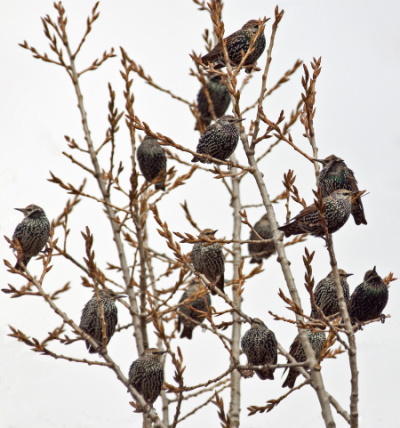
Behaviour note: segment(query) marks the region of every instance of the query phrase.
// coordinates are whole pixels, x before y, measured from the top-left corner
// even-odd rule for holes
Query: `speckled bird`
[[[16,269],[22,270],[21,261],[26,267],[31,258],[39,254],[48,241],[50,234],[50,224],[43,209],[37,205],[31,204],[24,208],[16,208],[16,210],[21,211],[25,217],[17,226],[12,237],[13,242],[19,241],[21,249],[21,253],[17,255],[17,262],[15,266]]]
[[[205,275],[210,282],[210,290],[213,295],[217,294],[215,290],[215,287],[219,288],[224,293],[224,258],[221,245],[216,242],[212,244],[205,242],[199,242],[194,244],[191,254],[191,259],[194,267],[197,272]],[[218,230],[206,229],[200,233],[199,237],[202,237],[214,240],[216,231]]]
[[[331,155],[324,159],[314,159],[322,164],[323,167],[319,175],[319,184],[322,190],[323,197],[328,196],[335,190],[340,189],[345,189],[353,191],[359,191],[357,183],[353,171],[349,168],[347,166],[343,160],[334,155]],[[351,213],[356,224],[367,224],[362,203],[361,198],[358,198],[353,201],[352,206]]]
[[[230,115],[226,115],[219,119],[215,123],[208,126],[205,131],[200,137],[196,151],[200,154],[209,155],[220,160],[225,161],[232,155],[236,148],[239,140],[239,128],[237,124],[245,119],[236,119]],[[192,162],[212,163],[212,162],[194,155]]]
[[[277,341],[274,333],[258,318],[253,318],[251,323],[251,327],[243,336],[241,340],[241,346],[247,357],[248,364],[254,365],[275,364],[277,363]],[[274,379],[274,368],[269,369],[255,370],[255,372],[261,380]]]
[[[182,330],[180,337],[185,338],[192,339],[193,330],[198,324],[187,318],[188,317],[199,323],[203,323],[205,317],[199,312],[207,312],[209,307],[211,304],[211,298],[208,292],[206,294],[193,300],[179,306],[178,319],[178,331]],[[190,296],[202,290],[199,280],[193,280],[183,294],[180,300],[181,303],[191,297]]]
[[[231,101],[229,92],[225,84],[221,83],[221,76],[217,74],[213,74],[208,79],[206,87],[210,96],[214,112],[216,118],[222,117],[225,113]],[[197,105],[200,115],[200,119],[202,122],[204,127],[207,127],[211,122],[213,118],[209,102],[208,101],[204,87],[202,87],[198,93],[197,98]]]
[[[388,302],[388,287],[376,271],[376,266],[373,269],[366,272],[364,277],[364,281],[358,286],[356,288],[352,294],[350,299],[349,312],[350,317],[353,322],[363,322],[377,318],[381,316],[383,322],[384,318],[382,313]]]
[[[351,212],[352,201],[360,196],[366,191],[352,191],[345,189],[338,189],[328,196],[322,199],[326,203],[324,213],[327,224],[328,232],[331,234],[340,229],[347,221]],[[284,232],[286,237],[306,233],[320,237],[324,235],[324,229],[321,224],[318,210],[315,204],[306,207],[288,223],[278,228]]]
[[[166,155],[164,149],[158,142],[156,138],[146,135],[137,149],[137,158],[141,172],[147,181],[150,182],[160,176],[160,181],[155,184],[155,188],[158,189],[165,190]]]
[[[249,253],[252,257],[249,263],[261,263],[263,258],[267,259],[276,252],[275,245],[272,241],[271,243],[262,243],[258,244],[254,243],[248,243],[248,249]],[[255,224],[254,228],[259,235],[264,239],[272,239],[272,233],[270,224],[268,219],[268,215],[264,214],[259,221]],[[252,229],[248,240],[258,240],[260,239]]]
[[[138,359],[134,361],[130,367],[129,374],[129,382],[144,398],[147,403],[152,406],[160,394],[161,392],[164,380],[164,368],[161,359],[163,355],[167,351],[160,351],[155,348],[148,348]]]
[[[325,340],[325,333],[321,332],[312,332],[308,331],[308,338],[313,349],[315,353],[315,358],[318,359],[322,351]],[[295,358],[297,362],[302,362],[306,361],[306,356],[303,348],[301,342],[300,337],[301,336],[297,335],[292,344],[289,353]],[[291,367],[282,387],[286,387],[293,388],[295,384],[296,380],[300,373],[295,367]],[[290,363],[289,359],[287,363]]]
[[[326,317],[336,314],[340,312],[339,303],[333,272],[330,272],[327,277],[320,281],[317,285],[314,291],[315,302],[320,308]],[[353,274],[347,273],[343,270],[339,269],[340,284],[341,284],[346,305],[349,303],[349,286],[346,279]],[[310,317],[317,319],[320,319],[320,315],[316,308],[313,306]]]
[[[103,342],[102,327],[99,304],[95,292],[93,297],[87,302],[82,312],[80,323],[80,328],[92,337],[96,341],[99,346],[101,346]],[[107,344],[108,344],[114,334],[118,320],[118,311],[115,300],[126,296],[107,289],[103,290],[99,290],[99,296],[103,308],[104,320],[106,324]],[[97,353],[97,352],[88,341],[85,341],[89,353]]]
[[[259,20],[250,20],[239,30],[224,39],[226,46],[229,59],[232,65],[235,66],[239,65],[243,57],[247,52],[250,46],[251,39],[257,32],[263,23]],[[264,51],[266,46],[266,41],[263,31],[255,41],[253,49],[254,49],[245,60],[244,65],[247,73],[250,73],[256,66],[257,61]],[[212,63],[216,70],[225,66],[225,62],[221,43],[218,43],[210,52],[202,57],[203,63]]]

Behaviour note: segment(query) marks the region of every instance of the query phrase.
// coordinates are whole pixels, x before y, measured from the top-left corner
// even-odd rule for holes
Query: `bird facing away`
[[[92,298],[87,302],[82,312],[79,327],[93,338],[100,347],[103,343],[102,326],[99,304],[95,293]],[[114,292],[114,291],[106,289],[102,290],[99,290],[100,301],[102,305],[104,314],[104,320],[106,325],[107,345],[115,332],[115,330],[118,320],[118,312],[115,300],[125,296]],[[97,352],[88,341],[85,341],[89,353],[97,353]]]
[[[308,331],[307,333],[311,346],[315,353],[315,358],[318,359],[322,351],[325,340],[325,333],[321,332],[312,332]],[[297,335],[292,344],[289,353],[295,358],[297,362],[303,362],[307,359],[303,348],[301,342],[300,337],[301,336]],[[291,367],[282,387],[286,387],[293,388],[296,380],[299,374],[299,372],[296,367]],[[289,359],[287,363],[290,363]]]
[[[164,380],[164,370],[161,358],[166,351],[160,351],[155,348],[148,348],[140,357],[131,364],[129,371],[129,382],[144,398],[147,403],[152,406],[156,399],[157,399],[161,392]]]
[[[215,287],[219,288],[224,293],[224,258],[221,245],[217,242],[212,244],[205,242],[199,242],[194,244],[191,254],[191,258],[194,268],[197,272],[205,275],[210,282],[210,290],[213,295],[217,294],[215,290]],[[206,229],[200,233],[199,237],[202,237],[211,239],[215,239],[215,234],[218,230]]]
[[[232,155],[236,148],[239,140],[239,128],[238,123],[245,119],[236,119],[230,115],[226,115],[218,119],[215,123],[208,126],[205,131],[200,137],[196,151],[200,154],[209,155],[220,160],[225,161]],[[192,162],[212,163],[212,162],[194,155]]]
[[[256,20],[250,20],[239,30],[224,39],[226,46],[228,57],[232,66],[238,66],[243,57],[247,52],[250,46],[250,42],[252,38],[257,32],[260,26],[263,25],[262,21]],[[257,61],[264,51],[266,46],[266,41],[263,31],[254,42],[253,51],[249,54],[244,63],[247,73],[250,73],[256,66]],[[213,63],[215,70],[226,66],[222,46],[219,42],[211,51],[202,57],[203,63]]]
[[[164,149],[158,142],[156,138],[146,135],[137,150],[137,158],[141,172],[147,181],[150,182],[158,177],[161,178],[159,182],[155,183],[155,188],[158,189],[165,190],[166,155]]]
[[[331,234],[340,229],[348,220],[351,211],[352,201],[362,195],[366,191],[352,191],[345,189],[339,189],[334,191],[328,196],[323,198],[325,204],[324,214],[327,224],[328,232]],[[288,223],[277,229],[284,231],[286,237],[299,234],[306,233],[319,237],[324,236],[324,231],[319,216],[319,211],[315,204],[306,207]]]
[[[202,323],[205,318],[201,312],[207,312],[209,307],[211,304],[211,298],[209,293],[206,294],[193,300],[179,306],[178,321],[178,331],[182,330],[180,337],[185,338],[192,339],[193,330],[198,324],[195,322]],[[199,281],[193,280],[181,297],[180,302],[182,302],[186,300],[196,293],[202,290],[202,288]],[[186,317],[190,317],[193,321],[192,321]]]
[[[211,100],[214,113],[216,118],[222,117],[226,111],[231,101],[229,92],[226,86],[221,81],[221,76],[217,74],[212,74],[209,78],[206,86]],[[205,127],[209,125],[213,117],[209,102],[208,101],[204,87],[202,87],[198,93],[197,98],[197,106],[200,114],[200,118]]]
[[[330,272],[327,277],[320,281],[317,285],[314,292],[315,301],[326,317],[336,314],[340,312],[339,303],[333,272]],[[347,273],[343,270],[339,269],[340,284],[341,284],[346,305],[348,305],[350,293],[349,292],[349,286],[347,282],[347,277],[351,276],[351,273]],[[320,319],[320,315],[317,309],[313,306],[310,316],[315,319]]]
[[[322,196],[325,197],[330,195],[334,190],[341,189],[345,189],[353,191],[359,191],[353,171],[349,168],[347,166],[343,160],[333,155],[331,155],[324,159],[313,159],[322,164],[323,167],[319,175],[319,184],[322,190]],[[351,213],[357,225],[363,224],[367,224],[362,203],[361,198],[358,198],[353,201],[352,206]]]
[[[16,269],[22,270],[22,266],[20,262],[26,266],[32,257],[38,255],[45,245],[49,238],[50,234],[50,224],[43,209],[36,205],[32,204],[24,208],[16,208],[16,210],[21,211],[25,217],[17,226],[12,237],[12,241],[16,242],[17,239],[21,248],[21,254],[18,254],[17,258]]]
[[[248,363],[253,365],[276,364],[277,362],[277,341],[274,333],[268,329],[264,322],[257,318],[253,318],[251,323],[251,327],[243,336],[241,340],[241,346],[247,357]],[[269,369],[255,370],[255,371],[259,378],[263,380],[270,379],[274,380],[274,368]]]
[[[248,249],[249,253],[252,257],[249,263],[261,263],[263,258],[267,259],[276,252],[275,245],[272,241],[271,243],[262,243],[258,244],[254,243],[248,243]],[[264,239],[272,239],[272,233],[270,224],[268,219],[268,215],[264,214],[259,221],[255,224],[254,228],[257,233]],[[259,238],[253,230],[251,230],[249,240],[259,240]]]
[[[363,322],[377,318],[382,315],[382,313],[388,301],[388,288],[376,271],[376,266],[373,269],[366,272],[365,274],[363,283],[356,287],[350,298],[349,313],[352,322]],[[382,322],[384,319],[382,316]]]

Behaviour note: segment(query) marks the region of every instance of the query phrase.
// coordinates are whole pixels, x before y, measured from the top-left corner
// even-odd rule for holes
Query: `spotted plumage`
[[[276,252],[275,245],[272,241],[271,243],[262,243],[258,244],[254,243],[248,243],[248,249],[249,253],[252,257],[249,263],[261,263],[262,259],[267,259]],[[268,215],[264,214],[259,221],[255,224],[254,228],[257,233],[264,239],[272,239],[272,233],[270,224],[268,219]],[[248,240],[258,240],[260,239],[252,229]]]
[[[250,46],[250,42],[252,38],[257,32],[259,28],[263,23],[258,20],[250,20],[239,30],[224,39],[228,55],[231,65],[236,66],[240,63],[243,57],[247,52]],[[263,31],[257,38],[254,43],[253,51],[249,54],[244,63],[247,73],[251,72],[256,66],[257,61],[264,51],[266,46],[266,41]],[[203,63],[213,63],[215,70],[226,66],[221,43],[218,43],[210,52],[202,57]]]
[[[96,341],[99,346],[101,346],[103,342],[102,327],[100,311],[98,300],[95,293],[94,293],[93,297],[87,302],[82,312],[80,323],[79,325],[81,329],[87,333]],[[118,320],[118,312],[115,300],[124,296],[111,290],[105,289],[103,290],[99,290],[99,295],[104,314],[104,320],[106,324],[107,344],[108,344],[115,331]],[[85,341],[89,353],[97,353],[97,352],[88,341]]]
[[[45,245],[49,238],[50,234],[50,224],[43,209],[36,205],[32,204],[24,208],[16,208],[16,210],[21,211],[25,217],[17,226],[12,237],[13,243],[18,240],[21,250],[17,256],[18,260],[14,268],[21,270],[22,266],[20,262],[26,266],[32,257],[38,255]]]
[[[351,212],[352,201],[365,192],[352,191],[344,189],[339,189],[334,191],[328,196],[322,199],[326,203],[324,214],[327,224],[328,232],[331,234],[340,229],[347,221]],[[324,235],[324,229],[320,221],[319,212],[315,204],[313,204],[305,208],[288,223],[278,228],[284,232],[286,237],[304,233],[308,233],[320,237]]]
[[[274,333],[258,318],[254,318],[251,323],[251,327],[243,336],[241,340],[241,346],[247,358],[249,364],[253,365],[276,364],[277,362],[277,341]],[[255,372],[261,380],[274,379],[274,368],[267,369],[255,370]]]
[[[307,331],[308,338],[313,349],[315,353],[315,358],[318,359],[322,351],[325,340],[325,333],[321,332],[313,332]],[[306,361],[306,356],[303,348],[301,344],[300,336],[297,335],[290,348],[289,354],[295,358],[297,362],[302,362]],[[297,368],[291,367],[282,387],[286,387],[293,388],[296,380],[299,374]],[[290,363],[290,361],[287,362]]]
[[[224,258],[221,245],[217,242],[212,244],[205,242],[199,242],[194,244],[191,254],[191,258],[194,268],[197,272],[205,275],[210,282],[211,293],[216,295],[215,287],[219,288],[223,293],[224,289],[224,272],[225,268],[224,263]],[[199,237],[202,237],[214,240],[216,231],[209,229],[205,229],[200,233]]]
[[[236,148],[239,140],[239,130],[238,123],[245,119],[236,119],[230,115],[226,115],[217,120],[216,123],[209,125],[205,131],[200,137],[196,151],[201,154],[208,155],[223,161],[227,160],[232,155]],[[194,155],[192,162],[210,163],[211,161],[195,156]]]
[[[226,86],[221,81],[221,76],[217,74],[209,76],[206,87],[212,103],[211,104],[216,118],[222,117],[226,111],[231,101],[229,92]],[[198,93],[197,98],[197,105],[202,123],[203,127],[207,127],[211,122],[213,118],[212,114],[212,110],[207,98],[205,90],[203,86]]]
[[[353,191],[359,191],[356,179],[352,170],[348,168],[344,161],[334,155],[331,155],[324,159],[314,159],[324,165],[319,175],[319,184],[322,190],[323,197],[328,196],[335,190],[340,189],[345,189]],[[361,198],[356,198],[352,204],[351,213],[356,224],[367,224],[367,223]]]
[[[211,304],[211,298],[208,292],[207,293],[188,302],[179,306],[178,319],[178,331],[182,330],[180,337],[190,339],[192,338],[193,330],[198,324],[195,322],[202,323],[205,318],[200,312],[207,312],[209,307]],[[202,288],[198,280],[193,280],[181,297],[180,302],[182,302],[188,299],[193,295],[201,292]],[[192,321],[186,317],[189,317],[196,322]]]
[[[142,142],[137,149],[137,158],[141,172],[147,181],[150,182],[159,177],[159,181],[155,184],[155,188],[158,189],[165,190],[166,157],[165,151],[161,145],[158,142],[156,138],[149,136],[145,136]]]
[[[364,281],[358,286],[356,288],[352,294],[350,299],[349,312],[350,317],[353,322],[363,322],[377,318],[381,316],[383,311],[387,304],[389,294],[387,285],[383,281],[382,279],[376,271],[376,266],[373,269],[366,272],[364,277]]]
[[[336,314],[340,312],[339,303],[333,272],[330,272],[329,275],[318,283],[314,291],[315,301],[326,317]],[[350,295],[349,290],[349,286],[347,282],[347,277],[351,276],[351,273],[347,273],[343,270],[339,269],[340,282],[346,304],[348,304]],[[311,318],[319,319],[320,315],[316,308],[312,307]]]
[[[144,398],[149,405],[152,405],[161,393],[164,380],[164,368],[161,359],[165,351],[160,351],[154,348],[149,348],[136,360],[131,364],[129,372],[129,382]]]

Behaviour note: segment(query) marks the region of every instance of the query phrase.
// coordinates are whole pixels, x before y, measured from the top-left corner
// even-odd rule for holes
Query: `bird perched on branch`
[[[258,20],[250,20],[239,30],[224,39],[226,46],[228,57],[232,66],[238,66],[242,59],[249,49],[251,40],[266,21]],[[249,73],[256,68],[257,61],[264,51],[266,46],[266,40],[263,32],[261,32],[255,41],[253,47],[253,49],[244,62],[244,66],[247,73]],[[215,69],[223,68],[226,65],[223,52],[222,46],[219,42],[211,51],[202,57],[203,63],[212,63]]]
[[[103,342],[103,335],[101,315],[99,303],[95,292],[93,297],[87,302],[82,312],[79,327],[93,338],[100,347]],[[108,344],[115,331],[118,320],[118,311],[115,300],[126,296],[107,289],[99,290],[100,302],[103,308],[104,317],[104,321],[106,325],[106,333],[107,339],[106,344]],[[97,353],[98,351],[93,348],[89,341],[85,341],[89,353]]]
[[[148,182],[150,182],[159,177],[159,181],[155,183],[155,188],[158,189],[165,190],[166,157],[165,150],[158,142],[156,138],[146,135],[137,150],[137,157],[140,169],[143,175]]]
[[[373,269],[366,272],[364,277],[364,281],[355,289],[350,298],[349,313],[352,322],[365,322],[377,318],[381,316],[383,323],[384,319],[384,315],[382,313],[387,304],[389,294],[387,285],[383,281],[382,279],[376,271],[376,265]]]
[[[198,324],[196,323],[203,323],[205,318],[203,313],[207,313],[208,309],[211,304],[211,298],[208,292],[206,294],[193,300],[179,306],[178,319],[178,331],[180,331],[182,325],[182,332],[180,336],[182,338],[192,339],[193,330]],[[183,294],[180,300],[180,303],[188,299],[195,294],[199,293],[202,289],[199,281],[193,280]]]
[[[313,159],[322,164],[323,167],[319,175],[319,184],[322,190],[322,196],[325,197],[330,195],[334,190],[341,189],[345,189],[353,191],[359,191],[357,183],[353,171],[349,168],[347,166],[343,160],[334,155],[330,155],[324,159]],[[362,203],[361,198],[358,198],[353,201],[352,206],[351,213],[356,224],[367,224]]]
[[[322,198],[325,204],[324,215],[327,225],[328,233],[332,234],[341,228],[347,221],[351,212],[352,203],[366,191],[352,191],[344,189],[339,189],[333,191],[329,196]],[[277,229],[284,231],[286,237],[299,234],[306,233],[319,237],[324,236],[324,230],[319,215],[319,211],[316,205],[314,204],[306,207],[288,223]]]
[[[17,262],[15,268],[22,271],[22,263],[25,267],[33,256],[38,255],[45,245],[49,238],[50,234],[50,224],[43,209],[37,205],[31,204],[24,208],[17,208],[15,209],[23,213],[25,217],[17,226],[14,232],[12,239],[13,243],[19,243],[18,249]]]
[[[248,249],[249,253],[252,257],[249,263],[261,263],[262,259],[267,259],[276,252],[275,245],[272,241],[271,243],[248,243]],[[272,233],[270,224],[268,219],[268,215],[264,214],[259,221],[255,224],[254,228],[257,233],[264,239],[272,239]],[[252,229],[248,240],[258,240],[260,239]]]
[[[200,154],[209,155],[220,160],[225,161],[232,155],[236,148],[239,140],[239,130],[238,123],[245,119],[236,119],[230,115],[226,115],[217,120],[216,123],[209,125],[200,137],[196,151]],[[192,162],[210,163],[212,161],[209,161],[200,157],[194,156]]]
[[[212,113],[212,109],[216,118],[222,117],[226,111],[231,101],[229,92],[225,84],[221,83],[221,76],[217,74],[213,74],[208,77],[206,88],[208,91],[211,101],[211,106],[208,100],[205,89],[203,86],[198,93],[197,98],[197,105],[200,115],[200,119],[205,127],[209,125],[213,118]]]
[[[221,245],[216,242],[211,244],[207,242],[198,242],[193,245],[193,248],[191,254],[191,259],[195,270],[199,273],[204,274],[210,283],[210,290],[213,295],[217,294],[215,290],[215,287],[219,288],[224,293],[224,258]],[[200,233],[199,237],[215,240],[215,234],[218,230],[206,229]]]
[[[131,364],[129,371],[129,382],[144,398],[147,403],[152,406],[156,399],[157,399],[161,392],[164,380],[164,370],[161,358],[166,351],[160,351],[155,348],[148,348],[140,357]]]
[[[321,332],[314,332],[308,331],[307,333],[311,346],[315,353],[315,358],[318,359],[322,351],[325,340],[325,333]],[[289,351],[290,355],[294,357],[297,362],[302,362],[306,361],[306,356],[302,345],[301,340],[299,335],[297,335],[292,344]],[[299,374],[300,374],[296,367],[291,367],[288,374],[286,379],[281,387],[286,387],[293,388],[296,380]],[[288,360],[288,363],[292,362]]]
[[[339,303],[333,272],[330,272],[328,276],[319,282],[316,287],[314,292],[315,302],[322,311],[326,318],[339,312],[340,312]],[[339,269],[340,284],[342,288],[345,301],[347,306],[349,299],[349,286],[346,279],[353,274],[347,273],[343,270]],[[313,307],[310,316],[315,319],[320,319],[320,315],[316,307]]]
[[[241,340],[241,346],[247,357],[248,363],[253,365],[276,364],[277,362],[277,341],[274,333],[258,318],[253,318],[251,323],[251,327],[243,336]],[[255,372],[261,380],[274,379],[274,368],[267,369],[255,370]]]

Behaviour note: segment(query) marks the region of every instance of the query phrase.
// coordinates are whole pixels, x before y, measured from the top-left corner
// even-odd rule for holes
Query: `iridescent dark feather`
[[[319,184],[321,187],[323,197],[328,196],[335,190],[340,189],[345,189],[353,191],[359,191],[356,179],[352,170],[348,168],[344,161],[334,155],[331,155],[324,159],[315,159],[323,165],[323,169],[320,171],[319,180]],[[357,225],[362,224],[367,224],[367,223],[361,198],[358,198],[353,201],[352,206],[351,213]]]
[[[325,206],[324,214],[327,224],[328,232],[333,233],[340,229],[347,221],[350,215],[351,211],[352,200],[360,196],[364,192],[357,192],[344,189],[339,189],[323,199]],[[319,216],[319,212],[315,204],[313,204],[305,208],[288,223],[278,228],[284,232],[286,237],[304,233],[308,233],[320,237],[324,235],[324,231]]]
[[[349,314],[352,321],[355,322],[363,322],[380,317],[387,304],[389,295],[388,288],[376,271],[376,266],[373,269],[366,272],[363,283],[356,287],[350,298]]]
[[[243,336],[241,340],[241,346],[247,358],[249,364],[253,365],[276,364],[277,362],[277,341],[275,335],[260,319],[254,318],[252,320],[251,327]],[[261,380],[274,379],[274,368],[269,369],[267,368],[260,370],[255,370],[255,372]]]
[[[158,189],[165,190],[166,157],[165,151],[155,138],[146,135],[137,150],[137,157],[140,169],[143,175],[148,182],[150,182],[159,177],[160,181],[155,184],[155,188]]]
[[[250,46],[251,39],[257,32],[262,22],[257,20],[250,20],[239,30],[224,39],[226,46],[229,60],[233,66],[238,66],[243,57],[247,52]],[[254,42],[254,50],[249,55],[245,61],[244,66],[247,66],[246,71],[250,73],[255,66],[257,61],[264,51],[266,46],[266,41],[263,31]],[[219,42],[210,52],[202,57],[203,63],[211,62],[216,70],[225,66],[225,62],[222,47]]]

